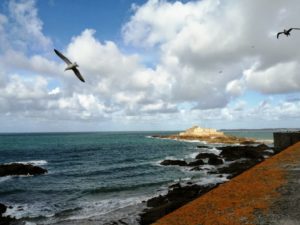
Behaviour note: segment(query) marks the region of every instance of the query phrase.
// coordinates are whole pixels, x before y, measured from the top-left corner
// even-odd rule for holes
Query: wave
[[[226,176],[218,177],[220,176],[209,176],[201,178],[198,182],[195,182],[200,185],[214,184],[221,183],[225,182],[229,180]]]
[[[30,164],[36,166],[40,166],[48,164],[49,163],[45,160],[31,160],[29,161],[21,161],[6,163],[7,164],[12,164],[16,163],[23,164]]]
[[[12,176],[6,176],[4,177],[0,177],[0,183],[4,182],[8,180],[12,179]],[[0,190],[0,192],[1,192],[1,191]]]
[[[80,213],[76,213],[76,215],[70,216],[66,220],[82,220],[90,218],[98,218],[97,222],[98,221],[105,221],[105,217],[108,217],[110,221],[114,218],[126,218],[134,214],[138,215],[138,211],[142,211],[144,207],[140,204],[149,198],[149,196],[141,196],[137,197],[131,197],[122,199],[118,198],[106,199],[100,201],[90,202],[84,202],[80,204],[81,209]],[[131,210],[128,210],[128,207],[132,207]],[[127,208],[127,210],[124,209]]]
[[[173,180],[168,180],[164,181],[150,182],[146,183],[138,184],[127,186],[119,186],[105,187],[101,187],[97,188],[89,189],[82,191],[83,194],[93,194],[106,193],[113,192],[128,191],[137,189],[145,187],[158,186],[165,184],[172,181]]]

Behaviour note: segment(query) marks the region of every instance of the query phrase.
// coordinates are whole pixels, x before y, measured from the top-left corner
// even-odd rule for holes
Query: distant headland
[[[235,144],[250,144],[259,143],[254,139],[252,138],[238,137],[230,135],[226,135],[222,132],[212,128],[202,128],[198,126],[194,126],[178,134],[167,135],[161,136],[163,135],[155,135],[152,137],[165,138],[177,140],[196,140],[203,141],[209,143],[214,143]]]

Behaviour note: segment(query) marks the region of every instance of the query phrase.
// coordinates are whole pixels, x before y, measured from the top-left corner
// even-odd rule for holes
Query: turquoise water
[[[8,214],[36,223],[46,224],[69,220],[76,220],[100,216],[103,222],[118,219],[118,216],[125,216],[117,213],[123,211],[127,215],[131,207],[138,211],[135,206],[140,210],[144,207],[142,201],[166,191],[166,187],[173,182],[180,179],[187,180],[193,180],[205,183],[216,182],[216,178],[200,172],[192,172],[180,167],[162,167],[158,163],[166,158],[191,160],[199,150],[196,142],[185,142],[152,138],[148,137],[155,134],[167,134],[175,132],[124,132],[114,133],[48,133],[16,134],[0,134],[0,163],[22,162],[35,164],[47,169],[49,174],[38,176],[17,176],[0,178],[0,201],[13,207]],[[228,133],[241,136],[258,137],[262,139],[272,139],[272,132],[226,131]]]

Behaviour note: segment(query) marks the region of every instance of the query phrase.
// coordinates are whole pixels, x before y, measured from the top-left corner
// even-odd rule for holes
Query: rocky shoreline
[[[0,177],[5,176],[25,175],[38,175],[42,174],[47,173],[47,170],[43,168],[29,164],[16,163],[12,163],[10,164],[4,164],[0,165]]]
[[[178,166],[185,167],[192,171],[206,170],[206,165],[211,165],[216,166],[214,170],[207,172],[210,174],[214,174],[220,177],[226,177],[230,179],[236,176],[274,154],[274,152],[272,148],[264,144],[260,144],[258,145],[248,145],[230,146],[218,147],[217,149],[221,151],[219,155],[211,153],[204,153],[200,151],[206,148],[210,148],[207,146],[199,146],[199,153],[192,162],[187,162],[183,160],[165,160],[161,162],[161,165],[166,166]],[[140,225],[146,225],[151,224],[167,214],[177,209],[187,203],[210,191],[219,185],[221,183],[206,185],[201,185],[196,183],[190,182],[180,182],[170,185],[166,195],[162,195],[149,199],[146,203],[147,207],[140,216]]]
[[[234,136],[230,135],[218,136],[205,136],[187,135],[183,136],[183,135],[174,134],[172,135],[155,135],[151,136],[154,138],[169,139],[177,140],[190,141],[199,141],[211,144],[240,144],[244,145],[255,144],[259,144],[262,142],[259,142],[252,138],[247,138]]]
[[[26,176],[31,175],[39,175],[47,173],[47,170],[43,168],[29,164],[17,163],[11,163],[9,164],[4,164],[0,165],[0,177],[9,176],[17,176],[22,175]],[[12,217],[3,215],[7,210],[7,206],[1,203],[0,204],[0,225],[20,225],[24,223],[20,221],[19,221]]]
[[[211,148],[207,145],[198,145],[199,152],[192,161],[178,160],[165,160],[160,163],[163,166],[179,166],[192,171],[205,171],[206,173],[219,178],[230,179],[235,176],[236,176],[274,154],[274,152],[272,148],[264,144],[255,144],[247,142],[247,145],[231,145],[216,147],[220,154],[208,153],[207,149]],[[218,186],[220,183],[204,185],[190,181],[180,181],[170,185],[166,194],[154,197],[144,202],[147,208],[141,213],[139,223],[143,225],[151,224],[159,219],[189,202],[208,192]],[[0,165],[0,176],[15,175],[36,175],[45,173],[48,171],[39,167],[28,164],[21,164],[14,163],[10,164]],[[1,214],[0,217],[0,225],[4,225],[15,224],[17,221],[10,217],[6,217]],[[123,221],[113,221],[108,224],[127,224]],[[207,166],[214,168],[208,170]]]

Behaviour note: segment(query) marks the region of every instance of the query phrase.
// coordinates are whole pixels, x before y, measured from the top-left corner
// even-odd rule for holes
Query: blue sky
[[[38,1],[37,6],[39,10],[40,19],[45,23],[44,29],[44,33],[57,39],[57,45],[66,45],[74,35],[79,34],[85,29],[89,28],[97,30],[97,34],[96,37],[102,40],[110,40],[119,41],[121,38],[120,28],[129,18],[132,12],[131,7],[132,1],[125,0],[105,1],[92,1],[76,0],[78,1],[63,0],[59,1],[55,0],[50,1],[46,0],[47,1]],[[133,1],[138,4],[142,4],[146,1]]]
[[[296,0],[289,1],[277,0],[270,5],[263,1],[242,2],[237,0],[222,1],[214,0],[193,1],[157,0],[116,0],[112,1],[80,0],[5,0],[0,3],[0,87],[2,91],[0,95],[0,132],[84,131],[145,130],[181,130],[196,124],[201,126],[219,128],[257,128],[300,127],[300,48],[300,33],[294,30],[290,37],[281,36],[277,40],[276,33],[286,28],[300,26],[298,13],[300,7]],[[59,49],[72,60],[77,62],[87,83],[82,83],[70,72],[64,72],[65,65],[53,52],[54,48]]]

